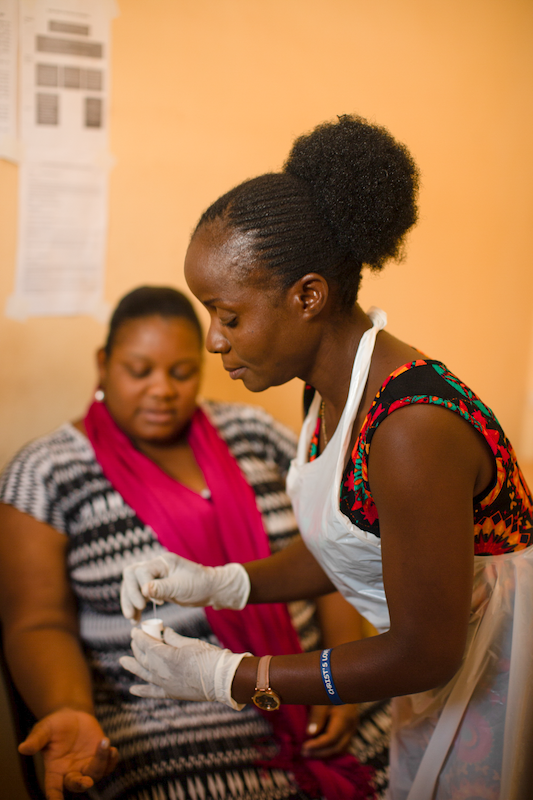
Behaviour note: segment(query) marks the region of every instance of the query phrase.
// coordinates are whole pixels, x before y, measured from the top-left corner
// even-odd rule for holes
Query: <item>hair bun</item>
[[[388,131],[357,116],[343,115],[334,123],[324,123],[296,140],[283,168],[285,172],[305,180],[310,185],[314,201],[334,232],[339,245],[359,263],[364,263],[379,270],[388,258],[400,258],[402,237],[417,220],[416,200],[418,188],[418,170],[406,147],[395,141]]]

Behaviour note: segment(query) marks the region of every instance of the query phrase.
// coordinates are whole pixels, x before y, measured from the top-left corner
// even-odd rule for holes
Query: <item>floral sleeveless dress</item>
[[[483,493],[474,498],[474,551],[476,556],[497,555],[519,551],[531,545],[533,530],[533,501],[511,445],[494,414],[475,394],[439,361],[420,359],[400,367],[388,377],[376,396],[361,431],[344,474],[341,490],[341,510],[360,528],[380,537],[378,513],[372,497],[368,479],[368,457],[372,439],[379,425],[393,412],[408,405],[421,403],[440,406],[458,414],[475,428],[485,439],[493,454],[495,462],[495,473],[493,482]],[[317,457],[321,423],[320,416],[311,442],[310,461]]]
[[[433,404],[460,415],[484,437],[494,457],[494,479],[484,492],[473,499],[474,519],[474,585],[467,643],[462,665],[451,681],[433,690],[394,699],[389,800],[520,800],[530,796],[531,787],[526,785],[532,746],[530,725],[533,717],[533,594],[532,499],[510,443],[492,411],[440,362],[423,358],[402,366],[389,376],[375,398],[349,458],[346,447],[357,408],[356,384],[361,394],[370,352],[358,366],[356,356],[347,406],[354,393],[352,406],[322,454],[318,454],[320,396],[314,396],[302,431],[291,496],[296,508],[305,493],[312,503],[312,491],[305,488],[305,476],[331,483],[331,494],[326,497],[322,519],[312,523],[313,511],[300,502],[300,528],[307,544],[337,586],[360,612],[370,617],[374,614],[379,632],[387,629],[388,625],[380,564],[379,518],[368,480],[367,465],[372,438],[382,421],[395,411],[413,403]],[[338,436],[336,468],[330,464],[325,474],[326,456],[334,437]],[[374,326],[383,327],[382,311],[374,311]]]

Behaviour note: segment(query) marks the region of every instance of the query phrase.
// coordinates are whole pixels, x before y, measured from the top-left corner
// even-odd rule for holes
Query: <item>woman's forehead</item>
[[[155,341],[164,341],[170,346],[192,346],[201,348],[199,334],[193,323],[185,317],[171,316],[164,316],[155,314],[131,318],[123,321],[116,331],[113,349],[118,348],[137,346]]]
[[[185,261],[185,276],[191,290],[198,296],[198,291],[212,286],[234,284],[244,288],[252,288],[257,279],[257,272],[264,272],[264,268],[258,261],[253,248],[253,235],[213,223],[202,226],[194,235],[189,246]]]
[[[238,229],[230,227],[218,219],[203,225],[193,236],[189,249],[197,250],[202,249],[206,255],[211,255],[217,260],[226,263],[233,263],[237,266],[246,263],[250,266],[256,259],[253,245],[254,237],[253,232],[243,232]]]

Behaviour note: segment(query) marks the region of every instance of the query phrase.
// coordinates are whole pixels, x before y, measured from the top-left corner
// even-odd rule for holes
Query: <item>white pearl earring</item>
[[[95,393],[94,397],[97,402],[102,402],[104,399],[105,395],[104,391],[100,388],[98,388],[95,392]]]

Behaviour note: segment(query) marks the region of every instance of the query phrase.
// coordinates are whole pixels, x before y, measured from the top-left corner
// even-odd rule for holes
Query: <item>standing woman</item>
[[[303,541],[265,560],[248,563],[240,603],[264,603],[319,595],[337,588],[380,632],[376,637],[306,654],[273,657],[270,663],[244,655],[226,681],[226,689],[239,704],[274,696],[271,703],[350,703],[395,696],[390,788],[391,800],[470,798],[520,800],[526,797],[524,768],[532,745],[526,731],[533,712],[533,595],[532,500],[511,446],[492,411],[440,362],[425,356],[385,331],[386,314],[374,308],[366,315],[356,301],[363,264],[377,270],[401,252],[404,235],[416,220],[417,170],[408,152],[385,130],[356,117],[344,116],[297,140],[281,173],[267,174],[241,184],[216,201],[202,216],[190,243],[185,268],[188,285],[211,314],[207,349],[221,354],[225,368],[254,392],[300,377],[313,396],[287,480]],[[144,633],[133,633],[134,659],[122,659],[125,666],[148,682],[145,693],[180,697],[194,670],[201,674],[196,699],[204,699],[203,688],[219,681],[226,651],[202,648],[191,639],[171,637],[172,645],[152,645]],[[176,572],[164,576],[144,565],[142,594],[199,605],[219,602],[211,573],[184,561]]]

